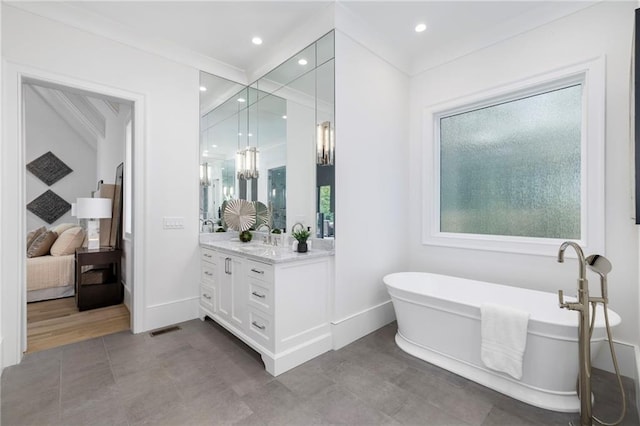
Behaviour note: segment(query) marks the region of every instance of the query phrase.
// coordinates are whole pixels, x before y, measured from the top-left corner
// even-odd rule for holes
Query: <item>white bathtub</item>
[[[398,328],[396,342],[405,352],[519,400],[546,409],[564,412],[578,412],[580,407],[576,389],[576,382],[579,371],[578,354],[578,312],[559,308],[557,294],[543,292],[429,273],[404,272],[387,275],[383,280],[391,297],[397,317]],[[530,312],[522,379],[517,380],[508,375],[486,368],[480,358],[481,335],[480,320],[480,306],[484,303],[499,304]],[[592,360],[606,340],[602,305],[598,305],[596,323],[592,340]],[[621,322],[619,315],[609,309],[609,317],[612,328]]]

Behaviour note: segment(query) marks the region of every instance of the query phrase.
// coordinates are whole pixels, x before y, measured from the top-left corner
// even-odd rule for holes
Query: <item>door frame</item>
[[[61,85],[73,89],[92,92],[133,102],[132,219],[133,236],[131,262],[128,266],[133,268],[133,283],[130,283],[132,302],[131,329],[134,334],[144,331],[145,257],[143,248],[146,236],[145,214],[147,206],[145,187],[147,142],[145,137],[146,99],[144,94],[104,85],[27,66],[4,59],[2,63],[2,98],[3,128],[0,149],[0,262],[1,305],[0,309],[2,330],[0,343],[2,367],[19,363],[27,347],[26,300],[26,224],[25,133],[23,87],[24,80],[34,80],[55,85]]]

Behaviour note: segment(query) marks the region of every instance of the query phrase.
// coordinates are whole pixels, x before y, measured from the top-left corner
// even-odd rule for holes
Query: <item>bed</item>
[[[48,231],[44,226],[30,232],[27,236],[28,247],[26,265],[27,302],[31,302],[73,296],[75,292],[75,250],[82,245],[86,235],[82,227],[72,223],[58,225]]]
[[[70,255],[54,256],[49,255],[31,258],[27,258],[27,269],[26,273],[27,289],[27,302],[33,302],[43,300],[73,296],[75,293],[75,256],[71,253]]]

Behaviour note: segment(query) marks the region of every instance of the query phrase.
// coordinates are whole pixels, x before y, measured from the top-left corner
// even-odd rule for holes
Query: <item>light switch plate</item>
[[[184,218],[182,217],[163,217],[163,229],[183,229],[184,227]]]

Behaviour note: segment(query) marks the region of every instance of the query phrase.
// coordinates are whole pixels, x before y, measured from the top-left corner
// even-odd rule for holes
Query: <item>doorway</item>
[[[27,78],[21,81],[22,141],[24,148],[24,212],[27,233],[41,231],[34,241],[27,240],[25,259],[26,273],[23,283],[25,293],[26,333],[25,352],[33,352],[97,337],[132,328],[133,228],[131,223],[132,199],[130,189],[134,171],[132,165],[135,103],[129,100],[47,81]],[[109,201],[108,213],[82,213],[82,206],[98,201]],[[92,255],[101,259],[108,254],[114,263],[81,266],[80,260]],[[38,247],[32,250],[34,244],[42,240],[42,234],[52,241],[50,248]],[[96,224],[94,233],[91,229],[91,223]]]

